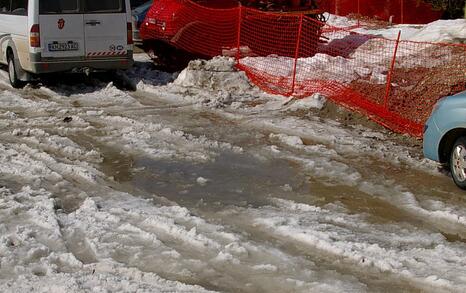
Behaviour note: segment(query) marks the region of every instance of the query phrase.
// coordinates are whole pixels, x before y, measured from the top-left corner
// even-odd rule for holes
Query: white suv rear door
[[[128,38],[127,27],[127,16],[125,0],[83,0],[84,4],[84,30],[86,49],[86,57],[89,58],[116,57],[126,55],[128,50],[127,45]]]
[[[41,0],[39,3],[39,14],[40,38],[42,50],[42,57],[49,58],[78,57],[85,57],[85,44],[84,17],[80,12],[80,0]]]

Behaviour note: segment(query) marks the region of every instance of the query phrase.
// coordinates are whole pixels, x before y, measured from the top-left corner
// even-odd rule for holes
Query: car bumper
[[[133,57],[133,52],[129,51],[127,55],[120,57],[85,59],[84,58],[80,59],[73,58],[65,59],[44,59],[40,57],[40,54],[31,54],[31,73],[36,74],[41,74],[61,72],[78,72],[87,70],[94,71],[98,71],[115,70],[119,69],[123,70],[131,68],[134,64]]]
[[[439,129],[435,120],[433,117],[428,120],[424,134],[423,144],[423,148],[424,156],[429,159],[439,162],[440,161],[439,154],[439,147],[442,136],[442,134]]]
[[[140,45],[144,42],[143,41],[140,34],[139,30],[134,30],[133,35],[133,41],[135,45]]]

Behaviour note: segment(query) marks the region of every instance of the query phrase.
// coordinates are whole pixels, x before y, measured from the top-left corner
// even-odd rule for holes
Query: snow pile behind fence
[[[177,27],[173,36],[163,35],[172,45],[188,51],[206,56],[227,55],[237,58],[237,68],[245,71],[251,81],[266,92],[288,96],[304,97],[316,93],[320,93],[342,105],[365,114],[377,122],[395,131],[416,136],[422,136],[423,126],[437,100],[442,97],[456,93],[466,88],[466,45],[404,41],[399,39],[387,39],[373,35],[356,33],[352,31],[327,25],[303,14],[291,13],[269,13],[243,7],[237,7],[228,9],[208,8],[186,0],[176,16]],[[161,38],[162,31],[142,30],[146,38]],[[150,10],[148,17],[154,12]]]
[[[440,18],[443,12],[440,8],[435,9],[433,5],[420,0],[343,0],[317,0],[318,7],[333,14],[345,16],[351,14],[370,17],[374,17],[379,20],[386,21],[391,21],[394,23],[422,24],[431,22]]]

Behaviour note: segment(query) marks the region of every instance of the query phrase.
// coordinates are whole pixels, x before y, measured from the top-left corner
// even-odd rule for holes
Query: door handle
[[[96,20],[92,20],[87,22],[86,21],[86,25],[97,26],[95,25],[100,25],[101,23],[101,22]]]

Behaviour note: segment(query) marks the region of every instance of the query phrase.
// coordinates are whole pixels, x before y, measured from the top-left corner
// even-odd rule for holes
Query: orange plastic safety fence
[[[368,34],[360,34],[344,29],[326,25],[310,17],[298,14],[267,13],[244,7],[236,7],[225,9],[214,9],[189,1],[174,2],[181,3],[176,15],[165,16],[164,26],[157,24],[165,30],[146,29],[144,39],[163,39],[176,47],[204,56],[226,55],[237,58],[237,67],[245,72],[252,82],[265,91],[286,96],[305,97],[319,92],[342,105],[365,114],[379,123],[395,131],[419,136],[435,102],[440,98],[466,89],[466,45],[421,43],[387,39]],[[164,18],[150,11],[146,19],[157,18],[159,22]],[[177,21],[169,21],[172,16]]]
[[[431,5],[421,0],[340,0],[317,0],[318,6],[319,8],[334,14],[346,16],[351,14],[365,16],[378,19],[384,21],[391,21],[395,23],[426,24],[440,18],[443,12],[440,8],[435,8]]]
[[[192,52],[207,56],[211,56],[222,55],[224,49],[231,49],[236,47],[237,42],[238,18],[239,10],[236,5],[230,8],[218,8],[232,6],[231,1],[221,0],[206,2],[212,4],[217,4],[213,7],[209,7],[203,6],[198,3],[191,1],[157,0],[154,4],[148,14],[144,23],[141,28],[141,34],[144,39],[165,40],[170,42],[180,48]]]

